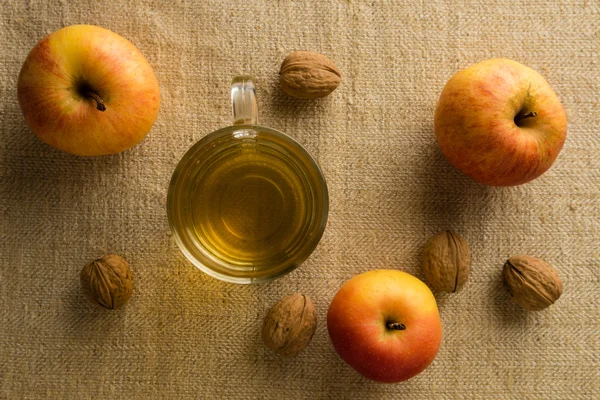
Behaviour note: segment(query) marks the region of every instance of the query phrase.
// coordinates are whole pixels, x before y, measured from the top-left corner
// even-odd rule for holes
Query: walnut
[[[276,303],[269,311],[264,320],[262,328],[262,339],[265,345],[270,349],[283,356],[295,356],[307,347],[311,340],[315,331],[317,322],[314,306],[310,298],[300,293],[296,293],[285,298]]]
[[[422,261],[424,271],[426,279],[434,290],[446,292],[459,292],[467,280],[470,270],[470,249],[466,240],[460,235],[451,231],[445,231],[437,234],[430,238],[426,244],[424,249]]]
[[[525,255],[514,256],[509,258],[504,265],[503,272],[503,277],[505,285],[515,303],[528,310],[533,311],[539,311],[553,304],[562,295],[562,283],[555,269],[541,259]]]
[[[291,96],[303,99],[313,99],[325,97],[338,87],[341,81],[341,73],[335,64],[328,58],[322,54],[306,51],[298,51],[292,53],[284,59],[280,71],[280,85],[283,91]]]
[[[114,254],[108,254],[101,258],[93,261],[84,266],[80,274],[81,284],[84,292],[90,301],[104,308],[113,309],[121,307],[129,300],[133,293],[133,283],[132,274],[127,262],[119,256]]]

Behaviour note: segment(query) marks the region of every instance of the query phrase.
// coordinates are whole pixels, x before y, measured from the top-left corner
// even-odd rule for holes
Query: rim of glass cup
[[[254,124],[236,124],[216,130],[205,136],[188,149],[176,166],[169,183],[167,202],[167,213],[170,229],[179,249],[189,261],[203,272],[214,278],[227,282],[241,284],[250,284],[268,282],[283,276],[293,271],[306,261],[314,251],[323,236],[328,219],[329,205],[329,199],[328,188],[324,174],[317,162],[303,146],[293,138],[285,133],[272,128]],[[200,150],[215,140],[228,135],[234,135],[237,131],[265,131],[279,136],[296,146],[305,154],[310,167],[316,171],[322,195],[322,206],[321,221],[319,225],[313,228],[315,235],[310,246],[306,247],[305,251],[300,254],[297,261],[292,263],[275,274],[257,278],[251,277],[236,277],[223,274],[207,266],[188,249],[180,235],[175,222],[175,211],[177,196],[175,189],[182,173]],[[231,266],[204,249],[203,246],[199,246],[202,255],[221,265],[225,269]]]

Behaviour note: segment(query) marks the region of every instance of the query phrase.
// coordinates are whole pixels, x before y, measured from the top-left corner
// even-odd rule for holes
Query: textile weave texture
[[[108,399],[199,398],[346,399],[437,399],[482,398],[507,399],[591,399],[600,397],[600,60],[600,3],[596,0],[552,1],[530,0],[332,1],[214,0],[8,1],[0,9],[0,214],[0,399]],[[230,124],[229,84],[233,76],[248,72],[256,77],[260,123],[288,133],[307,148],[323,168],[330,194],[329,220],[324,236],[312,256],[297,270],[274,282],[252,286],[227,284],[204,275],[181,255],[171,235],[166,215],[166,195],[171,174],[185,150],[208,133]],[[17,77],[25,57],[38,40],[61,27],[81,23],[98,25],[118,33],[137,45],[153,67],[161,86],[161,110],[147,138],[133,149],[116,155],[88,158],[65,154],[42,143],[28,129],[15,96]],[[441,154],[432,128],[436,102],[446,81],[461,68],[492,57],[508,57],[538,70],[550,83],[566,108],[569,124],[567,141],[553,167],[539,179],[520,187],[494,188],[477,184],[453,168]],[[336,355],[327,335],[326,315],[329,302],[345,280],[370,269],[397,268],[424,279],[419,260],[428,237],[446,229],[453,229],[466,237],[472,249],[472,271],[467,285],[459,294],[436,294],[445,335],[437,358],[423,374],[398,385],[377,384],[360,377]],[[314,299],[319,322],[312,344],[295,359],[282,358],[268,351],[260,340],[260,327],[267,310],[279,299],[298,290]],[[500,280],[504,260],[517,253],[541,257],[556,268],[564,282],[564,294],[555,305],[541,312],[527,312],[512,303]],[[344,81],[329,97],[314,101],[296,100],[282,93],[277,83],[281,61],[295,49],[324,53],[339,66]],[[94,308],[80,292],[79,272],[84,264],[109,252],[120,254],[131,263],[136,293],[124,309],[112,312]]]

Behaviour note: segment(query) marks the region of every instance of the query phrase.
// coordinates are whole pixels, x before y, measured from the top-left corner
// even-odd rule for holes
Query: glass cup
[[[169,186],[167,208],[169,223],[177,244],[183,253],[194,265],[215,278],[234,283],[257,283],[271,280],[290,272],[303,262],[316,247],[325,229],[328,213],[328,191],[323,174],[316,162],[302,146],[284,133],[258,125],[254,83],[249,76],[240,76],[233,79],[231,93],[234,125],[210,133],[190,148],[176,167]]]

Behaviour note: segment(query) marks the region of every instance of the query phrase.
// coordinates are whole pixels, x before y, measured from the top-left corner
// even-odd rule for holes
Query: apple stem
[[[387,324],[388,329],[395,330],[405,330],[406,328],[405,324],[393,322],[395,323],[390,322],[390,323]]]
[[[96,102],[96,106],[97,110],[101,111],[105,111],[106,110],[106,106],[105,106],[103,101],[96,93],[89,91],[88,90],[85,94],[88,96],[93,98]]]

